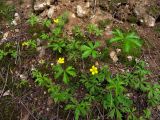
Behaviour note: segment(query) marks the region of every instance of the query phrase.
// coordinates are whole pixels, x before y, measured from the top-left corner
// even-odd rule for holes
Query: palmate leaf
[[[98,53],[98,52],[94,50],[93,52],[92,50],[92,57],[95,58],[97,57]]]
[[[118,120],[122,120],[122,113],[118,110],[120,109],[116,109],[116,116]]]
[[[66,73],[73,77],[77,76],[76,75],[75,69],[71,66],[69,66],[68,68],[67,66]]]
[[[81,51],[90,50],[91,48],[85,45],[82,45],[81,47]]]
[[[75,120],[79,120],[80,113],[79,109],[76,109],[75,112]]]
[[[64,71],[62,67],[59,65],[58,65],[53,68],[56,72],[54,77],[57,79],[58,78],[62,75]]]
[[[96,41],[94,47],[94,49],[100,46],[100,42]]]
[[[64,72],[63,75],[63,82],[66,84],[68,84],[69,80],[69,78],[66,72]]]
[[[139,36],[137,36],[135,32],[131,32],[125,33],[117,29],[114,31],[113,32],[114,37],[109,41],[111,43],[116,42],[120,42],[120,43],[122,47],[123,52],[129,54],[135,54],[140,52],[139,50],[141,49],[138,49],[142,47],[142,41],[141,41]],[[136,53],[135,51],[136,49]]]
[[[108,109],[114,108],[115,104],[114,106],[114,102],[113,97],[111,93],[110,93],[106,95],[104,99],[103,105],[105,109],[107,109],[110,108]]]
[[[87,58],[90,54],[91,56],[92,51],[91,48],[90,50],[86,50],[82,55],[82,58]]]
[[[140,37],[138,36],[133,32],[129,33],[128,32],[125,38],[126,39],[140,39]]]
[[[110,43],[122,41],[124,39],[120,37],[116,37],[114,38],[113,38],[109,41]]]
[[[92,42],[88,42],[88,44],[90,48],[90,49],[94,49],[94,46]]]

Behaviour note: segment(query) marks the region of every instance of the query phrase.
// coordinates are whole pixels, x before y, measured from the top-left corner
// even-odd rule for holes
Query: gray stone
[[[50,9],[49,9],[47,14],[48,18],[52,18],[55,10],[55,6],[51,6]]]
[[[156,19],[153,17],[149,15],[144,15],[143,19],[144,17],[144,22],[146,26],[150,27],[154,27],[155,25]]]
[[[51,5],[51,0],[36,0],[34,4],[34,10],[37,11],[41,11],[45,9],[46,8],[48,8],[46,7]]]
[[[83,6],[77,5],[77,16],[83,18],[81,17],[85,17],[87,15],[87,11],[82,7]]]

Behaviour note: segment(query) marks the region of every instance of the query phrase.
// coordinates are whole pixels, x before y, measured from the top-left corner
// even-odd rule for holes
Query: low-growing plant
[[[50,86],[52,83],[51,79],[49,79],[47,74],[44,74],[44,75],[40,72],[37,70],[33,70],[32,73],[32,75],[35,79],[35,81],[39,86],[46,87]]]
[[[1,60],[9,53],[4,51],[5,50],[0,50],[0,60]]]
[[[41,39],[44,40],[48,40],[49,39],[49,35],[45,33],[42,33],[40,36]]]
[[[82,45],[81,48],[82,54],[82,58],[86,58],[90,56],[94,57],[92,58],[97,58],[98,56],[98,51],[96,51],[96,47],[97,49],[100,45],[100,43],[96,41],[94,45],[92,41],[91,43],[89,40],[88,45]]]
[[[57,85],[53,84],[51,79],[47,77],[49,76],[47,74],[43,74],[37,70],[33,70],[32,72],[32,76],[35,78],[35,82],[40,86],[47,88],[50,95],[56,103],[58,102],[62,102],[63,100],[63,102],[69,99],[71,96],[69,93],[71,91],[68,89],[64,90],[63,91],[59,85]]]
[[[117,29],[114,31],[113,32],[114,37],[108,42],[113,43],[120,43],[120,46],[119,46],[125,54],[130,55],[135,55],[139,53],[140,53],[140,52],[142,45],[142,41],[139,36],[138,36],[133,32],[126,32],[126,33],[118,29]]]
[[[153,85],[149,85],[147,86],[148,96],[147,94],[148,99],[148,103],[152,106],[154,106],[160,103],[160,98],[159,100],[160,94],[160,85],[159,84],[155,84]]]
[[[27,22],[33,27],[35,25],[39,22],[39,18],[35,15],[33,13],[29,18]]]
[[[67,52],[68,56],[68,60],[72,60],[76,61],[77,59],[81,57],[80,53],[81,55],[80,51],[80,47],[82,43],[80,41],[76,40],[71,40],[71,42],[70,40],[66,46],[66,50],[68,53]]]
[[[89,24],[87,27],[87,31],[91,34],[98,36],[102,36],[103,30],[101,30],[94,24]]]
[[[15,10],[14,6],[12,5],[7,4],[5,0],[1,0],[0,3],[0,17],[2,20],[6,20],[11,21],[13,19]]]
[[[35,40],[29,39],[31,40],[28,40],[22,43],[22,46],[28,46],[26,47],[36,48],[37,46],[37,44]]]
[[[50,26],[52,23],[50,19],[46,19],[41,23],[46,27],[50,27]]]
[[[71,66],[69,66],[65,69],[59,64],[57,64],[57,65],[53,67],[53,68],[55,72],[55,78],[57,79],[61,77],[63,78],[63,82],[66,84],[68,84],[70,80],[69,77],[72,76],[70,77],[75,77],[76,75],[75,69]]]
[[[74,26],[72,30],[73,35],[77,38],[81,38],[85,36],[84,35],[80,27],[81,26]]]
[[[108,116],[112,119],[122,120],[123,115],[124,113],[128,113],[129,112],[132,105],[132,102],[129,98],[122,94],[120,95],[115,96],[112,92],[110,92],[106,95],[105,96],[103,101],[103,105],[106,110],[108,110]]]
[[[27,80],[23,79],[21,80],[20,81],[17,85],[16,87],[18,88],[22,88],[27,86],[29,84]]]
[[[77,100],[72,98],[71,101],[72,103],[66,105],[65,110],[74,110],[75,118],[75,120],[79,120],[79,117],[82,116],[83,117],[87,115],[90,110],[90,108],[91,104],[89,102],[85,101],[78,102]]]
[[[146,91],[147,87],[148,83],[149,84],[146,80],[147,80],[146,75],[150,74],[150,71],[149,71],[145,69],[145,65],[146,65],[144,61],[140,61],[135,67],[135,71],[132,72],[128,74],[126,79],[127,81],[125,82],[129,84],[129,86],[130,86],[137,90]]]
[[[54,101],[55,103],[59,102],[63,102],[68,100],[69,98],[70,100],[71,95],[69,93],[70,90],[68,89],[64,90],[60,89],[62,88],[58,85],[53,84],[48,87],[48,92],[49,92],[51,97]]]
[[[48,47],[51,48],[52,48],[53,51],[59,51],[57,52],[62,53],[64,48],[65,48],[66,45],[64,40],[62,39],[61,41],[60,38],[57,42],[53,42],[49,43]]]
[[[17,50],[9,50],[8,54],[12,55],[11,56],[11,57],[16,58],[17,58],[18,55]]]

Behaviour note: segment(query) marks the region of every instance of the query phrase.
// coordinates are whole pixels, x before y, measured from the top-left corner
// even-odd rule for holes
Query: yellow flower
[[[57,62],[57,63],[62,64],[64,63],[64,58],[59,58]]]
[[[91,75],[98,74],[98,70],[96,66],[95,68],[94,64],[90,70],[91,73],[93,74]]]
[[[58,24],[59,23],[59,19],[57,18],[58,19],[54,19],[54,23]]]
[[[23,41],[22,46],[27,46],[28,47],[29,46],[28,42],[24,42]]]

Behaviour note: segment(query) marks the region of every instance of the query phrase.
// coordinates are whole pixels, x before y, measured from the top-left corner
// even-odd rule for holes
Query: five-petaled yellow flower
[[[64,58],[59,58],[57,62],[57,63],[62,64],[64,63]]]
[[[92,73],[92,75],[98,74],[98,70],[96,66],[95,68],[94,64],[91,69],[90,68],[90,72]]]
[[[58,24],[59,23],[59,19],[57,18],[58,19],[54,19],[54,23]]]

